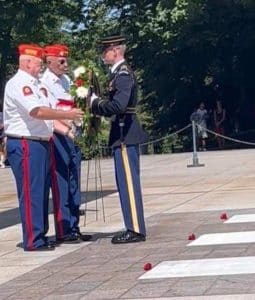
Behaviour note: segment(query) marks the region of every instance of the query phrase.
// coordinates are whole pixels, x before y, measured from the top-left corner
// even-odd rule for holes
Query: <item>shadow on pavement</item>
[[[21,222],[20,221],[19,208],[13,208],[15,209],[11,209],[4,211],[0,212],[0,229],[6,228],[17,224]],[[82,203],[89,202],[94,201],[101,198],[101,192],[91,191],[90,190],[87,194],[84,192],[81,193],[82,201],[81,200]],[[102,193],[103,197],[105,197],[116,192],[116,190],[104,190]],[[53,211],[52,206],[52,201],[50,198],[50,213],[51,215]]]

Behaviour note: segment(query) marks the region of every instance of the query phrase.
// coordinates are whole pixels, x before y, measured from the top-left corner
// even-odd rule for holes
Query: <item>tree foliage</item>
[[[147,127],[156,134],[163,134],[175,127],[179,127],[189,122],[189,116],[199,101],[205,101],[209,107],[213,106],[216,98],[221,97],[230,113],[242,105],[252,107],[251,97],[255,96],[253,85],[253,77],[254,63],[253,54],[254,50],[255,2],[250,0],[173,0],[144,0],[140,1],[130,0],[115,1],[111,0],[93,1],[93,14],[88,14],[90,20],[84,32],[80,32],[80,36],[90,36],[90,27],[98,33],[105,34],[120,30],[129,37],[129,59],[136,69],[139,79],[141,90],[141,108],[146,113]],[[97,26],[91,21],[97,19],[94,14],[97,10],[101,12],[99,20],[108,20],[102,24],[96,22]]]
[[[29,0],[25,1],[21,0],[12,1],[6,0],[0,0],[0,9],[1,13],[0,24],[1,31],[0,32],[0,96],[2,99],[4,85],[9,72],[13,71],[13,69],[17,62],[17,57],[16,50],[19,43],[38,43],[42,44],[54,42],[60,42],[66,39],[65,35],[61,29],[65,21],[70,20],[77,23],[83,18],[83,0],[65,0],[45,1],[41,0]]]
[[[229,115],[234,114],[239,109],[244,128],[253,127],[255,89],[253,85],[253,72],[255,65],[253,56],[255,44],[255,2],[251,0],[126,0],[48,1],[29,1],[0,1],[0,9],[2,14],[0,40],[0,53],[1,65],[0,76],[5,76],[10,64],[14,63],[15,46],[20,42],[39,42],[44,43],[66,41],[70,44],[73,50],[72,55],[75,61],[81,60],[87,57],[94,60],[99,57],[96,48],[96,40],[100,37],[113,33],[120,32],[128,36],[128,60],[136,71],[139,80],[140,92],[141,115],[151,133],[157,135],[162,135],[173,129],[187,124],[192,111],[200,101],[205,101],[208,107],[212,108],[217,97],[222,97]],[[5,77],[0,79],[0,83],[4,82]]]

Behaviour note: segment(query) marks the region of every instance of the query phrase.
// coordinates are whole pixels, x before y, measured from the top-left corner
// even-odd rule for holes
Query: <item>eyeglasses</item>
[[[62,59],[58,60],[58,62],[59,65],[65,65],[63,64],[67,63],[67,59]]]

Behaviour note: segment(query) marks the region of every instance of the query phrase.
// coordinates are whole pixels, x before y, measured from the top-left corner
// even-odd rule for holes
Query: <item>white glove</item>
[[[99,98],[95,93],[92,93],[90,100],[90,108],[92,105],[93,101]]]

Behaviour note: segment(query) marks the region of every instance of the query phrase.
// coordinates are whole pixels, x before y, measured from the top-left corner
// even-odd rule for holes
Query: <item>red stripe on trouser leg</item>
[[[22,142],[23,154],[23,160],[22,164],[23,168],[24,188],[24,196],[25,202],[24,200],[25,212],[25,229],[28,235],[28,249],[32,249],[34,248],[33,243],[33,229],[32,220],[31,203],[30,182],[30,177],[29,162],[28,158],[29,152],[29,146],[27,141],[22,139],[21,144]]]
[[[57,237],[61,239],[64,235],[63,223],[62,220],[63,220],[62,213],[60,207],[60,196],[56,172],[56,162],[55,158],[54,149],[53,139],[51,139],[50,142],[50,146],[51,170],[52,191],[53,196],[54,210],[55,219],[57,231]]]

